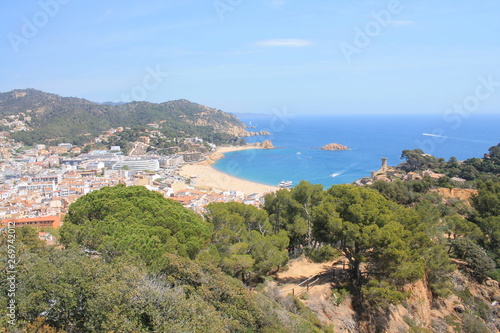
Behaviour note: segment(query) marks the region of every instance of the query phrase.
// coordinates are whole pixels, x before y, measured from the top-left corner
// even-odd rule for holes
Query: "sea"
[[[460,160],[476,157],[482,158],[489,148],[500,143],[500,114],[440,115],[338,115],[295,116],[278,112],[274,115],[253,117],[239,117],[247,125],[249,131],[268,131],[271,135],[244,138],[250,143],[270,140],[277,149],[264,150],[260,149],[229,152],[213,166],[220,171],[246,180],[269,185],[276,185],[282,181],[292,181],[296,186],[302,179],[314,184],[320,184],[327,188],[335,184],[351,183],[361,178],[370,176],[371,171],[376,171],[381,167],[381,158],[387,158],[389,166],[395,166],[401,163],[401,152],[406,149],[420,149],[427,153],[447,160],[453,156]],[[337,143],[347,146],[351,150],[341,151],[325,151],[318,148],[330,143]]]

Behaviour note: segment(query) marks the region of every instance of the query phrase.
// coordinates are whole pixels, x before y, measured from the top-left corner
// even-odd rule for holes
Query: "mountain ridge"
[[[215,134],[224,134],[233,138],[250,135],[245,129],[245,125],[233,115],[218,109],[191,102],[185,99],[156,103],[135,101],[119,105],[112,105],[93,102],[82,98],[72,97],[63,97],[59,95],[30,88],[28,89],[17,89],[7,92],[0,93],[0,118],[11,116],[21,116],[26,122],[27,130],[13,133],[12,137],[27,144],[32,144],[36,142],[45,143],[71,142],[77,144],[90,139],[111,128],[146,126],[152,123],[161,123],[160,130],[172,136],[190,136],[209,137]]]

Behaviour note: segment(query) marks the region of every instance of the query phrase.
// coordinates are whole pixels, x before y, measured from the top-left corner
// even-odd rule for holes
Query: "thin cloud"
[[[256,42],[256,45],[266,47],[304,47],[308,46],[312,44],[310,41],[302,39],[273,39],[271,40],[267,40]]]

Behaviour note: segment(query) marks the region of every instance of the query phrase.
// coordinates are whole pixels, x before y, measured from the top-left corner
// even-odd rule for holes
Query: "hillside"
[[[346,273],[343,266],[344,256],[336,260],[320,263],[314,263],[303,257],[289,261],[289,269],[275,274],[275,280],[267,284],[268,292],[273,291],[281,297],[294,293],[305,305],[315,313],[324,325],[333,325],[336,332],[356,333],[361,332],[374,332],[377,325],[384,327],[383,332],[457,332],[462,328],[464,332],[486,332],[485,327],[489,328],[488,332],[498,332],[498,323],[496,318],[498,311],[498,301],[500,297],[500,291],[498,282],[490,278],[480,284],[464,272],[464,263],[457,260],[453,262],[462,269],[455,269],[451,274],[451,293],[445,297],[434,298],[425,285],[425,280],[419,280],[407,285],[403,288],[411,293],[404,303],[388,305],[384,313],[374,318],[360,316],[353,309],[354,298],[350,295],[339,293],[340,287],[345,281]]]
[[[351,333],[420,332],[500,332],[500,265],[500,182],[491,174],[487,180],[476,179],[472,189],[439,187],[439,180],[420,179],[409,182],[387,182],[390,186],[357,187],[353,185],[334,185],[328,189],[303,181],[291,189],[282,189],[266,195],[264,206],[259,208],[236,202],[210,202],[201,217],[181,205],[143,187],[119,185],[90,192],[70,205],[59,233],[59,247],[46,247],[30,226],[16,229],[17,267],[19,284],[16,303],[20,311],[15,329],[30,332],[46,324],[54,332],[281,332],[347,332]],[[0,305],[5,309],[12,296],[0,292]],[[0,237],[0,251],[8,252],[8,237]],[[0,278],[0,288],[8,289],[9,280]],[[7,261],[2,261],[0,271],[7,271]],[[8,325],[4,315],[0,327]],[[497,167],[495,158],[490,166]]]
[[[235,116],[222,111],[185,100],[177,100],[158,104],[146,102],[133,102],[120,105],[105,105],[78,98],[61,96],[32,89],[26,89],[0,93],[0,120],[13,115],[26,124],[27,131],[22,130],[13,133],[12,137],[29,145],[35,143],[51,143],[68,142],[76,144],[87,142],[104,131],[115,127],[133,127],[144,126],[151,123],[161,124],[159,130],[169,137],[188,136],[210,137],[216,134],[223,134],[227,137],[237,137],[249,135],[244,126]]]

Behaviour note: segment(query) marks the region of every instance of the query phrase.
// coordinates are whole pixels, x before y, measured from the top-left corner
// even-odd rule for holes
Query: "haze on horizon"
[[[33,88],[62,95],[79,97],[98,102],[144,100],[157,103],[177,99],[185,99],[229,112],[269,113],[275,108],[287,108],[293,112],[305,114],[374,113],[442,113],[458,104],[468,106],[474,113],[497,113],[500,109],[500,47],[497,35],[500,30],[500,2],[492,0],[468,1],[411,1],[407,0],[337,1],[320,0],[308,2],[286,0],[124,1],[27,0],[20,2],[3,2],[0,6],[0,56],[2,60],[0,91]]]

